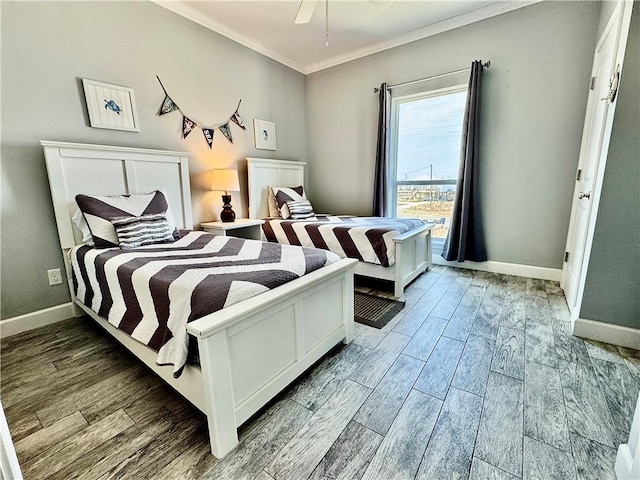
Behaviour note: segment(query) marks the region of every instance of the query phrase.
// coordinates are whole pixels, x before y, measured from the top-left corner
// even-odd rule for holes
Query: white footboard
[[[394,286],[394,295],[402,298],[405,287],[418,276],[431,267],[432,252],[431,241],[431,233],[434,225],[428,224],[420,228],[398,236],[393,239],[396,245],[396,258]]]
[[[395,244],[395,264],[390,267],[361,262],[354,269],[355,274],[394,282],[394,295],[399,299],[404,298],[404,288],[418,276],[431,267],[432,250],[431,237],[433,224],[428,224],[392,238]]]
[[[298,280],[240,303],[188,324],[187,330],[198,339],[202,376],[212,453],[220,459],[238,444],[237,428],[278,393],[340,341],[349,342],[353,339],[353,278],[352,269],[357,260],[344,259],[330,266],[307,275]]]

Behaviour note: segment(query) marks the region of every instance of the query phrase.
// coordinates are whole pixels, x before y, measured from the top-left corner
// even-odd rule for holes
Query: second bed
[[[410,219],[395,219],[376,217],[331,216],[321,215],[305,220],[295,220],[275,218],[270,214],[269,202],[273,187],[293,187],[304,186],[306,162],[252,158],[248,158],[249,216],[253,218],[266,218],[262,235],[268,241],[321,248],[334,252],[344,258],[355,258],[359,261],[354,270],[354,274],[393,282],[395,298],[403,298],[405,287],[418,276],[431,267],[431,233],[433,225]]]

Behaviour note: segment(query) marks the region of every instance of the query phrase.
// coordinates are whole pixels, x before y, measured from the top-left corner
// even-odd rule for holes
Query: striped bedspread
[[[179,376],[187,360],[189,337],[185,327],[187,323],[298,278],[305,274],[339,260],[338,256],[319,250],[211,235],[203,232],[185,232],[184,236],[170,245],[160,244],[125,250],[117,248],[99,249],[83,245],[74,248],[71,253],[75,294],[81,302],[117,327],[158,352],[157,363],[174,365],[174,376]]]
[[[317,215],[313,220],[296,220],[266,219],[262,227],[262,233],[263,239],[272,242],[318,248],[331,251],[343,258],[352,258],[386,267],[391,266],[395,263],[395,243],[391,240],[396,236],[424,225],[423,221],[416,219],[397,219],[378,217],[329,216]]]

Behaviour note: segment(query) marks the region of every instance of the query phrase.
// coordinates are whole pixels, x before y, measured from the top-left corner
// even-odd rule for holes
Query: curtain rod
[[[462,73],[467,72],[471,70],[470,68],[462,69],[441,74],[433,76],[415,80],[401,83],[393,85],[390,85],[386,88],[391,89],[406,86],[426,81],[433,80],[445,77]],[[491,61],[488,61],[484,63],[483,62],[482,66],[489,69]],[[374,88],[374,93],[377,93],[381,90],[378,88]]]

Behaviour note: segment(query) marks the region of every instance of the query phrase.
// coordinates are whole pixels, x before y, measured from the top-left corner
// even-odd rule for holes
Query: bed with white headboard
[[[75,298],[71,278],[69,282],[72,297],[77,306],[198,408],[207,415],[212,453],[221,458],[238,444],[237,428],[305,370],[341,341],[348,343],[353,337],[353,260],[341,260],[280,286],[188,323],[187,332],[197,340],[201,365],[187,365],[179,378],[173,378],[171,367],[156,365],[156,352],[114,327]],[[69,250],[81,243],[81,236],[71,219],[76,209],[75,196],[80,193],[99,195],[132,194],[164,189],[179,228],[192,229],[188,154],[183,153],[134,148],[42,141],[61,247],[64,252],[69,279]]]
[[[389,267],[359,261],[354,270],[355,274],[394,282],[394,295],[398,298],[404,297],[404,288],[419,275],[431,267],[431,232],[434,225],[426,224],[402,234],[398,234],[393,240],[395,244],[395,262]],[[248,158],[249,217],[254,218],[264,218],[269,217],[269,204],[270,188],[274,186],[284,186],[293,187],[305,184],[305,170],[306,162],[257,158]]]

